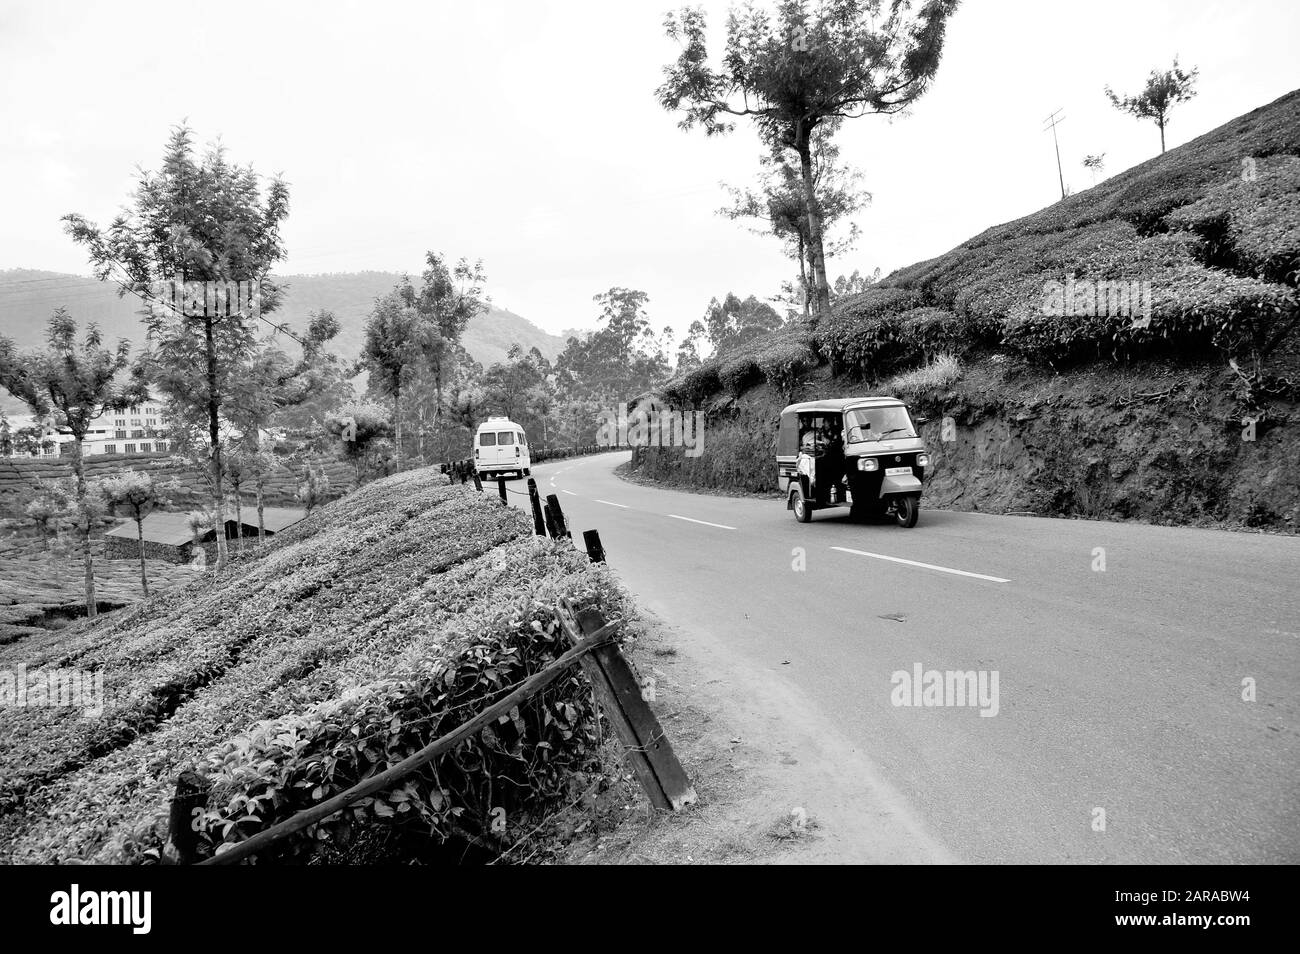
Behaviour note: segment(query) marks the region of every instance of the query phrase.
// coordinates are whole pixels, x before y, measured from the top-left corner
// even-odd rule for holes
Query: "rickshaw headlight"
[[[921,453],[917,455],[916,461],[916,465],[923,468],[928,467],[930,463],[929,455],[925,453]]]
[[[879,463],[875,458],[864,457],[859,460],[858,467],[860,471],[875,471],[879,469]]]

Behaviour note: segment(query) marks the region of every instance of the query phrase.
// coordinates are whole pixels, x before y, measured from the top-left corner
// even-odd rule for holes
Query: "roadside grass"
[[[959,358],[951,354],[941,354],[923,367],[898,374],[886,381],[881,388],[883,392],[911,401],[948,390],[962,378],[962,366]]]

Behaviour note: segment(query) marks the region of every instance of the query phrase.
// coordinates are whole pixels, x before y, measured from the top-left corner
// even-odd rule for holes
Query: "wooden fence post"
[[[696,801],[697,796],[654,713],[647,704],[642,688],[635,678],[627,661],[615,644],[609,643],[596,649],[582,659],[582,665],[595,689],[602,708],[626,748],[631,765],[654,807],[674,811]],[[606,625],[598,610],[588,609],[573,613],[572,605],[566,600],[562,607],[576,618],[576,627],[562,612],[558,614],[567,636],[574,645]]]
[[[557,495],[552,494],[547,496],[547,507],[554,525],[551,529],[551,536],[557,539],[571,538],[563,512]]]
[[[602,563],[606,562],[606,556],[597,529],[583,531],[584,544],[591,562],[596,563]]]
[[[196,772],[189,770],[182,773],[177,780],[176,792],[171,802],[169,820],[169,846],[174,854],[176,863],[186,865],[193,864],[197,858],[198,835],[193,826],[193,809],[206,807],[211,783]]]
[[[539,536],[546,536],[546,529],[543,516],[538,489],[534,478],[529,477],[527,484],[534,521],[535,530],[535,534]]]
[[[480,477],[476,469],[472,474],[475,490],[481,492],[483,488]]]
[[[507,492],[504,474],[500,474],[497,479],[498,489],[500,499],[503,505],[507,505]]]

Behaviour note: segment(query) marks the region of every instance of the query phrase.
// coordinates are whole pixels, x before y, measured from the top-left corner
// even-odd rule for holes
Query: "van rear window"
[[[485,432],[480,435],[479,442],[481,446],[495,446],[497,442],[496,439],[496,434],[493,432]]]
[[[499,432],[497,436],[497,443],[501,446],[513,445],[514,441],[514,435],[510,432]]]

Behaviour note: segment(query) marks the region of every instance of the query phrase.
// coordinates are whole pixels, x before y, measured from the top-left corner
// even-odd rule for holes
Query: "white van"
[[[475,436],[473,457],[475,469],[479,475],[498,474],[506,472],[516,473],[522,478],[531,474],[531,459],[526,435],[522,426],[504,417],[493,416],[479,426]]]

